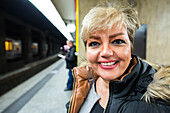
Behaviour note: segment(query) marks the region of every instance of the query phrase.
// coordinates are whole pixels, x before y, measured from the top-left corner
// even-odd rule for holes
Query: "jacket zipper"
[[[109,99],[106,107],[103,112],[104,113],[106,113],[107,109],[108,110],[110,106],[110,97],[109,95]]]
[[[110,84],[109,87],[109,97],[108,102],[106,108],[107,109],[104,109],[103,113],[107,113],[110,108],[111,103],[112,101],[111,102],[112,98],[112,91],[111,93],[112,89],[111,91],[112,86]]]
[[[103,113],[105,113],[106,109],[104,109]]]
[[[106,108],[104,109],[103,113],[105,113],[106,112],[106,108],[107,108],[109,102],[109,98],[107,104]],[[110,98],[110,97],[109,97]]]

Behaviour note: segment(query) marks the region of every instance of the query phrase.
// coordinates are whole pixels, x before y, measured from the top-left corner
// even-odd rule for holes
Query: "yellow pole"
[[[78,52],[79,44],[79,0],[76,0],[76,52]]]

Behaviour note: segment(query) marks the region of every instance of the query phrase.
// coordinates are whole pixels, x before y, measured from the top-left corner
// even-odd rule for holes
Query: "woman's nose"
[[[113,52],[111,48],[108,47],[110,46],[104,46],[101,51],[100,53],[102,57],[109,57],[113,55]]]

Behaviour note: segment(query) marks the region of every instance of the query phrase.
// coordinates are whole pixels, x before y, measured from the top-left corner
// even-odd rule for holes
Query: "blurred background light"
[[[44,14],[47,19],[62,33],[68,40],[73,40],[73,38],[69,32],[64,22],[56,9],[51,1],[52,0],[29,0],[36,8],[42,12],[42,14]]]
[[[68,25],[67,23],[67,28],[70,33],[74,33],[76,29],[76,28],[75,24],[71,23],[69,23]]]

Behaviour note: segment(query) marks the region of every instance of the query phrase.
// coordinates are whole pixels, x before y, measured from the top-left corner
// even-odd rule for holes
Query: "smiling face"
[[[110,30],[98,31],[90,35],[89,39],[87,39],[86,49],[86,53],[88,61],[89,61],[90,65],[95,72],[101,77],[106,80],[115,80],[121,76],[124,73],[128,66],[130,62],[131,56],[131,44],[126,30],[123,26],[121,29],[116,28],[118,27],[114,27]]]

